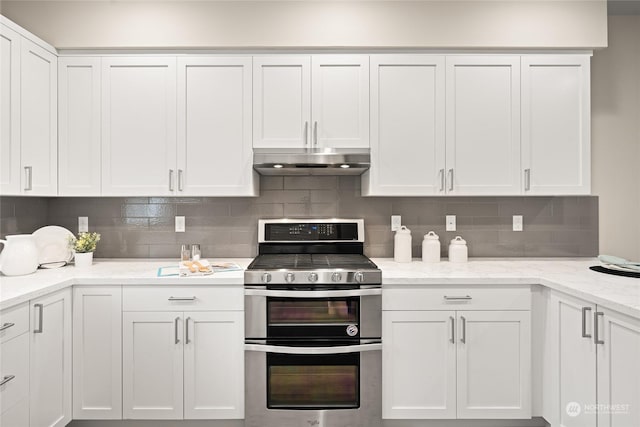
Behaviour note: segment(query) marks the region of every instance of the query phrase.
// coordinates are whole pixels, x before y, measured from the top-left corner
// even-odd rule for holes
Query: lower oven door
[[[379,341],[371,343],[330,347],[308,347],[255,344],[245,344],[245,392],[246,402],[245,427],[376,427],[381,425],[381,345]]]

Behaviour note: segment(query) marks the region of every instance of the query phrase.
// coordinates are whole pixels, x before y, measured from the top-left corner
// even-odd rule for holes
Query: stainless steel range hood
[[[309,149],[301,148],[291,148],[287,149],[277,148],[254,148],[254,170],[263,175],[360,175],[370,167],[370,149],[313,148]]]

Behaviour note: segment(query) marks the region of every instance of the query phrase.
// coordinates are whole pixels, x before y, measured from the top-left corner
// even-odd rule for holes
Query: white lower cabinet
[[[530,288],[511,288],[498,295],[498,288],[482,289],[423,288],[410,291],[401,288],[386,290],[383,296],[383,419],[527,419],[531,417],[531,352]],[[487,304],[494,296],[498,298],[490,308]]]
[[[28,305],[24,304],[20,307],[3,311],[0,315],[2,319],[0,326],[0,375],[0,426],[7,427],[25,427],[29,425],[29,345],[28,322]]]
[[[61,427],[66,425],[71,421],[72,411],[72,387],[71,380],[72,344],[71,289],[66,289],[31,301],[30,308],[30,317],[31,321],[30,338],[30,427]]]

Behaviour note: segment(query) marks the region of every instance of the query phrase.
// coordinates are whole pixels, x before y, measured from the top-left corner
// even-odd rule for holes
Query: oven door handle
[[[284,346],[274,345],[252,344],[245,344],[245,351],[266,352],[284,354],[301,354],[316,355],[339,354],[372,351],[378,351],[382,350],[382,343],[378,342],[377,343],[354,345],[323,347],[304,347]]]
[[[283,290],[276,290],[256,289],[245,287],[245,295],[248,296],[274,297],[295,298],[317,298],[340,297],[354,297],[376,295],[382,295],[382,288],[355,289],[349,290],[319,290],[305,291]]]

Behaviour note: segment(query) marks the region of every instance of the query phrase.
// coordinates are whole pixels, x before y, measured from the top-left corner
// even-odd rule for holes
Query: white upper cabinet
[[[123,195],[159,196],[176,194],[176,172],[175,168],[176,148],[176,57],[104,57],[102,64],[102,195],[110,196]]]
[[[18,33],[1,24],[0,27],[0,143],[0,194],[20,194],[20,182],[21,176],[20,143],[20,57],[21,53],[20,46],[21,37]]]
[[[252,62],[250,57],[187,57],[178,59],[178,120],[177,183],[176,187],[178,195],[235,196],[257,196],[257,178],[252,166],[252,105],[251,88]]]
[[[524,190],[525,194],[540,195],[590,194],[590,59],[588,55],[523,55],[522,60],[522,133]]]
[[[311,147],[316,148],[369,147],[369,55],[321,55],[313,56],[288,55],[276,56],[254,57],[254,99],[254,148],[300,148]]]
[[[468,56],[448,56],[446,60],[446,181],[448,195],[512,195],[521,193],[520,166],[520,56],[510,56],[470,55]]]
[[[362,177],[362,195],[395,196],[427,196],[444,194],[445,142],[444,126],[445,112],[445,56],[415,55],[371,55],[371,167]]]
[[[100,116],[101,61],[100,57],[59,57],[58,62],[58,125],[59,135],[58,139],[59,155],[58,164],[59,196],[95,196],[101,193],[101,139]]]

